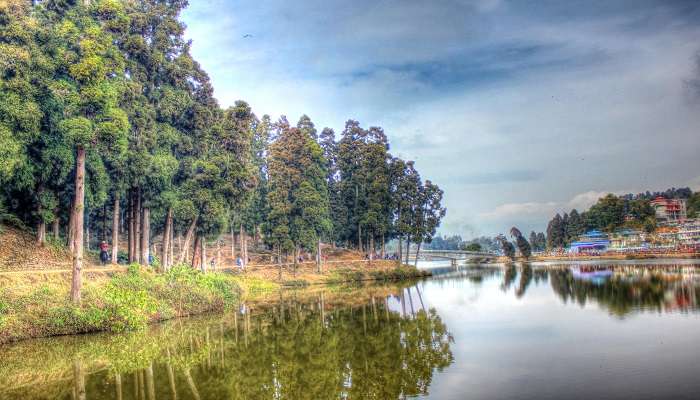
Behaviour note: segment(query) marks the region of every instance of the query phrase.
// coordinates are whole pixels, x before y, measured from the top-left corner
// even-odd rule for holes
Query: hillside
[[[71,264],[71,258],[69,252],[64,246],[55,245],[48,243],[44,246],[38,246],[36,242],[36,237],[31,233],[7,226],[0,226],[0,271],[11,271],[33,269],[57,269],[70,268]]]

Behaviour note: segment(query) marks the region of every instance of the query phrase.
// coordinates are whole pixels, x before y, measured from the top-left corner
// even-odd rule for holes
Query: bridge
[[[461,261],[472,262],[481,262],[496,259],[500,255],[489,252],[480,252],[461,250],[422,250],[419,255],[419,259],[431,261],[432,260],[450,260],[454,266]],[[414,249],[409,254],[409,258],[415,260],[416,256]]]

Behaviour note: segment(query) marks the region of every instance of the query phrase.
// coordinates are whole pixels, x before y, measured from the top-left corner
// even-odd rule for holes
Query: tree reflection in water
[[[685,279],[684,274],[676,274],[660,271],[650,272],[638,268],[636,274],[626,274],[618,271],[611,277],[601,282],[577,279],[569,269],[550,272],[550,284],[555,293],[565,302],[574,302],[583,306],[592,300],[608,310],[611,314],[622,317],[634,312],[647,310],[652,311],[665,312],[678,311],[685,312],[698,309],[700,302],[700,290],[698,282],[691,279]]]
[[[517,270],[514,264],[508,264],[505,269],[504,274],[504,278],[503,283],[500,288],[504,291],[508,291],[513,283],[514,283],[517,276]]]
[[[49,340],[2,353],[16,363],[1,380],[0,398],[66,398],[121,399],[191,398],[197,399],[295,399],[362,398],[399,399],[428,393],[434,371],[444,369],[454,361],[450,346],[452,338],[435,310],[419,308],[417,312],[403,314],[390,309],[385,297],[372,298],[352,306],[329,307],[321,293],[312,302],[281,302],[254,316],[249,312],[214,319],[177,322],[155,332],[124,335],[104,335],[78,340]],[[56,360],[43,372],[39,364],[21,366],[22,360],[39,359],[43,356]]]

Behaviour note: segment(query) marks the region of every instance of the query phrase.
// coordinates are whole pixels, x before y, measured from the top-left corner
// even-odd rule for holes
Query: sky
[[[557,211],[584,210],[603,194],[664,190],[673,186],[700,189],[700,1],[606,0],[541,0],[536,2],[495,0],[296,0],[192,0],[183,15],[194,56],[210,75],[220,104],[226,108],[240,98],[250,103],[257,115],[286,116],[293,122],[303,114],[309,115],[319,129],[328,125],[340,134],[347,119],[358,119],[364,127],[382,126],[390,139],[392,154],[415,161],[422,178],[436,182],[445,192],[444,203],[448,211],[438,232],[469,237],[506,233],[513,225],[524,231],[544,231],[548,221]]]

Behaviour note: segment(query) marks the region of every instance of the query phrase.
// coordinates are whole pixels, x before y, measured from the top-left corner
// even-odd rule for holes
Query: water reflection
[[[310,297],[286,299],[275,305],[256,305],[243,314],[238,313],[222,318],[181,321],[156,327],[147,332],[131,334],[49,339],[0,348],[0,399],[154,399],[158,398],[229,399],[305,399],[360,398],[396,399],[427,394],[434,373],[452,364],[451,337],[436,311],[412,305],[413,298],[421,293],[413,292],[395,289],[392,296],[356,298],[354,304],[334,305],[330,293],[318,293]],[[400,299],[407,312],[391,310],[389,297]]]
[[[692,350],[700,330],[700,319],[695,314],[700,308],[700,274],[697,266],[686,264],[634,264],[569,264],[442,268],[429,280],[401,286],[378,286],[286,292],[263,302],[242,304],[238,313],[175,321],[141,332],[119,335],[106,334],[47,339],[0,347],[0,399],[281,399],[374,398],[378,399],[431,398],[682,398],[692,390],[699,391],[700,360]],[[603,279],[590,279],[600,271],[605,272]]]
[[[624,316],[636,311],[651,311],[666,312],[681,311],[686,312],[698,309],[700,302],[700,283],[694,274],[690,275],[666,270],[652,270],[620,271],[611,270],[605,277],[599,276],[595,278],[581,277],[576,269],[555,270],[551,274],[551,287],[564,302],[573,302],[584,305],[591,301],[595,301],[600,306],[619,316]]]

